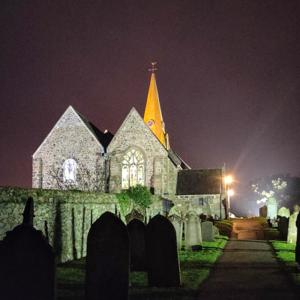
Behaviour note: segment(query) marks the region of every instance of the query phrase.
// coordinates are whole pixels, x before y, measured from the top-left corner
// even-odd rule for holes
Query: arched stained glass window
[[[77,168],[77,163],[74,159],[70,158],[70,159],[65,160],[63,164],[63,181],[66,183],[74,183],[76,182]]]
[[[145,172],[144,165],[144,159],[143,154],[139,151],[135,149],[130,149],[125,155],[122,162],[122,189],[127,189],[131,186],[135,186],[138,184],[144,185]]]

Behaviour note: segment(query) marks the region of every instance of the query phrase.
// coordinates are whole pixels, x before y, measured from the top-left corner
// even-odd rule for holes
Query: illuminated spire
[[[144,115],[144,121],[149,127],[163,145],[165,148],[169,149],[168,135],[166,134],[160,104],[158,92],[156,83],[155,72],[157,70],[155,66],[157,62],[152,62],[152,67],[148,70],[151,72],[151,76],[146,105]]]

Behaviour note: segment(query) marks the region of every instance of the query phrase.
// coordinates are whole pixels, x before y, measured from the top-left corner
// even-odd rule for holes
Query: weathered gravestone
[[[125,216],[126,223],[129,224],[129,222],[133,220],[133,219],[137,219],[143,222],[145,220],[145,216],[138,211],[139,210],[133,209],[129,214]]]
[[[169,219],[174,227],[176,232],[177,249],[180,250],[182,246],[182,242],[183,226],[183,221],[180,215],[174,214],[170,215],[169,214]]]
[[[280,237],[281,239],[286,241],[287,240],[288,232],[289,222],[289,218],[288,218],[284,216],[278,216],[278,230],[280,234]]]
[[[137,219],[132,219],[127,226],[128,234],[129,234],[130,248],[130,267],[131,271],[142,271],[146,269],[146,249],[145,232],[145,228],[146,228],[143,222]]]
[[[219,230],[215,225],[213,227],[214,237],[217,236],[219,236],[220,235]]]
[[[202,243],[202,235],[200,221],[199,217],[194,212],[190,212],[189,214],[188,212],[187,219],[185,229],[185,249],[188,250],[193,250],[197,247],[199,247]]]
[[[6,236],[1,244],[0,263],[0,296],[1,300],[53,300],[55,297],[55,263],[54,254],[51,247],[46,240],[41,231],[36,230],[33,226],[33,220],[34,214],[32,197],[27,201],[23,216],[23,223],[17,226],[11,231],[7,232]]]
[[[267,206],[265,205],[259,208],[259,213],[260,217],[268,218],[267,217]]]
[[[267,217],[271,219],[272,220],[277,218],[278,204],[276,199],[272,197],[267,200]]]
[[[300,213],[298,213],[296,221],[297,232],[297,236],[296,245],[295,254],[296,262],[298,263],[298,267],[300,267]]]
[[[147,256],[148,278],[149,285],[153,287],[175,287],[180,285],[180,271],[177,251],[176,238],[176,232],[171,222],[166,218],[160,215],[155,215],[149,222],[146,227],[146,250]]]
[[[214,239],[214,232],[213,223],[209,221],[205,221],[201,223],[201,227],[202,239],[204,241],[213,241]]]
[[[296,222],[299,212],[299,206],[297,205],[295,205],[293,214],[290,216],[289,220],[288,233],[287,242],[290,243],[296,243],[297,239],[297,231]]]
[[[124,300],[128,299],[129,267],[129,239],[127,230],[125,224],[116,216],[110,212],[105,212],[102,216],[93,223],[88,234],[87,246],[86,269],[86,300],[97,300],[101,299],[110,300]]]

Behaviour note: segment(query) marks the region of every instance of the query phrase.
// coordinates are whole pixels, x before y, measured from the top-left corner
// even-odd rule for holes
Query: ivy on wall
[[[136,205],[141,208],[144,209],[149,208],[152,203],[152,195],[147,187],[141,185],[137,185],[125,190],[124,190],[120,193],[116,195],[119,202],[121,213],[121,214],[125,215],[125,211],[131,211],[132,207]]]

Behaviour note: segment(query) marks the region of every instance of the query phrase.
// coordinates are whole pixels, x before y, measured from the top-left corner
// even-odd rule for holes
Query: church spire
[[[166,133],[161,110],[159,98],[156,82],[155,74],[156,68],[156,62],[152,62],[152,67],[148,70],[151,72],[151,76],[146,105],[144,115],[144,121],[149,127],[163,145],[165,148],[169,149],[169,145],[168,136]]]

